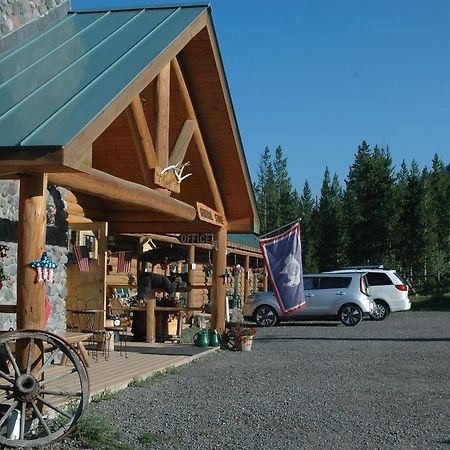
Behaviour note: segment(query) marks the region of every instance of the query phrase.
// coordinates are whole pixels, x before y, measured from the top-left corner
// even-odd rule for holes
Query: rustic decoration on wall
[[[192,173],[187,174],[183,176],[182,175],[184,168],[191,164],[190,163],[189,161],[183,164],[180,162],[174,165],[170,165],[165,168],[161,171],[161,175],[165,175],[164,174],[169,172],[173,172],[175,176],[178,183],[180,185],[182,181],[188,177],[192,175]]]
[[[57,266],[57,263],[51,260],[48,256],[46,252],[43,252],[40,260],[32,261],[31,265],[37,272],[36,276],[35,283],[45,282],[54,283],[54,270]]]

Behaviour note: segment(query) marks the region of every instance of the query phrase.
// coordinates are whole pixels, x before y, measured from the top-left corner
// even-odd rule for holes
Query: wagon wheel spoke
[[[56,349],[50,356],[44,364],[39,370],[36,374],[35,377],[38,379],[51,364],[54,360],[57,355],[60,351],[59,349]]]
[[[26,402],[23,402],[21,408],[20,427],[20,432],[19,439],[22,440],[24,439],[25,430],[26,412]]]
[[[71,418],[74,416],[63,409],[57,406],[52,404],[48,401],[45,399],[41,397],[36,398],[43,403],[43,404],[57,412],[66,417],[70,419]]]
[[[1,403],[6,400],[7,401],[14,397],[13,396],[12,394],[7,394],[0,397],[0,403]]]
[[[47,389],[43,390],[40,390],[41,394],[52,395],[58,396],[77,397],[81,396],[83,394],[80,392],[74,392],[63,390],[56,390]]]
[[[43,380],[40,384],[42,386],[53,382],[57,380],[60,380],[72,374],[77,372],[77,370],[75,367],[68,372],[58,375],[54,376],[54,377]]]
[[[34,401],[31,404],[35,413],[37,417],[47,434],[48,435],[52,434],[44,418],[36,405]]]
[[[0,421],[0,427],[3,426],[3,425],[14,410],[17,406],[18,405],[18,401],[14,401],[12,404],[3,416]]]
[[[12,383],[14,383],[14,377],[10,376],[12,375],[7,374],[2,371],[0,371],[0,377]]]
[[[29,347],[28,357],[26,373],[30,374],[31,373],[32,359],[34,343],[34,339],[33,336],[30,340]]]
[[[10,348],[7,342],[6,341],[4,345],[8,355],[12,364],[17,377],[21,374],[20,370],[18,366],[15,358],[12,353]]]

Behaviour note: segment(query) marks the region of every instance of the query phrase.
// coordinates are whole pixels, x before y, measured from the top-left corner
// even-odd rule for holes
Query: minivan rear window
[[[379,272],[370,272],[366,274],[366,277],[368,281],[369,286],[379,286],[392,285],[393,283],[386,273]]]
[[[318,289],[346,288],[350,285],[352,277],[344,277],[340,276],[338,277],[320,277],[319,285]]]

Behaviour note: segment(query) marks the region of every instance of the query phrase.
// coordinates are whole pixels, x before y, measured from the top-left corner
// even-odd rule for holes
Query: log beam
[[[194,122],[194,139],[199,151],[201,161],[206,177],[209,186],[210,186],[214,202],[215,209],[224,215],[224,207],[218,186],[211,165],[199,126],[195,112],[183,74],[177,58],[172,59],[172,65],[179,87],[182,99],[188,114],[189,119]]]
[[[162,69],[157,78],[156,93],[156,151],[158,166],[163,169],[168,166],[169,148],[169,118],[170,96],[170,62]]]
[[[196,216],[196,211],[194,207],[178,200],[167,196],[150,188],[125,180],[119,178],[93,168],[90,174],[83,173],[69,174],[52,174],[48,177],[52,183],[71,189],[113,201],[117,201],[147,208],[163,215],[173,217],[185,221],[192,221]]]
[[[188,147],[193,135],[195,127],[194,121],[189,119],[185,121],[175,144],[170,156],[168,165],[175,165],[183,161]]]
[[[156,167],[157,161],[155,150],[145,115],[140,97],[136,97],[127,108],[126,112],[132,136],[137,153],[139,162],[146,186],[151,186],[152,182],[152,178],[149,171]]]

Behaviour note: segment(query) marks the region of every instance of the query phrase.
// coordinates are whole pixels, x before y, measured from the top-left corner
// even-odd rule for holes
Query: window
[[[351,277],[321,277],[320,280],[319,289],[327,289],[346,288],[350,285],[351,279]]]
[[[304,277],[304,290],[308,290],[317,289],[318,287],[318,282],[319,278],[311,277]]]
[[[378,286],[391,285],[393,284],[389,277],[384,273],[370,272],[366,274],[366,277],[368,281],[369,286]]]

